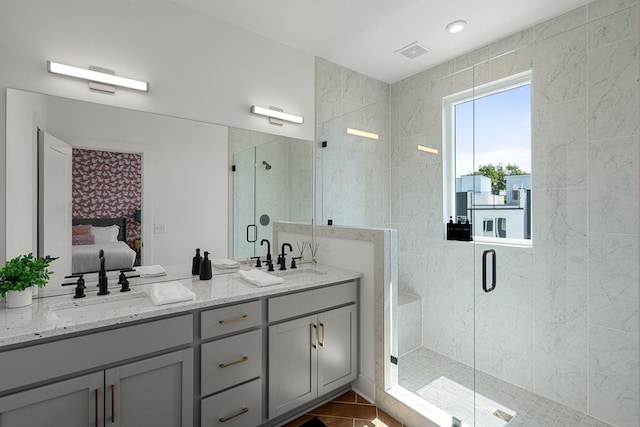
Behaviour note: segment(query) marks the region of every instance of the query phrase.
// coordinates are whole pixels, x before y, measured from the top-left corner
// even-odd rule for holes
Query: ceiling
[[[584,5],[588,0],[317,0],[170,0],[176,3],[309,54],[323,58],[387,83],[398,81],[509,35]],[[431,50],[413,60],[395,52],[415,41]],[[453,35],[445,31],[446,25],[455,20],[465,20],[468,24],[463,32]]]

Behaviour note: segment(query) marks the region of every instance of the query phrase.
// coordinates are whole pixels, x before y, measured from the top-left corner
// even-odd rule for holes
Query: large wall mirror
[[[7,174],[11,174],[13,157],[23,170],[25,165],[32,170],[20,172],[21,176],[32,174],[32,184],[7,175],[7,185],[12,188],[11,194],[33,198],[33,207],[38,206],[39,219],[32,219],[34,253],[61,257],[54,264],[55,277],[46,288],[48,292],[58,287],[64,275],[93,267],[74,267],[73,254],[87,248],[81,225],[87,223],[107,234],[98,239],[122,241],[133,253],[129,255],[136,264],[175,266],[190,263],[195,248],[208,251],[215,257],[245,258],[266,252],[266,248],[247,244],[246,226],[255,224],[255,240],[270,239],[272,222],[287,221],[311,223],[312,208],[312,142],[304,141],[218,125],[12,89],[7,89]],[[119,219],[120,236],[109,235],[109,226]],[[115,253],[107,258],[107,268],[119,268]],[[9,230],[11,218],[19,218],[21,213],[7,214]],[[231,165],[237,161],[238,165],[233,173]],[[11,210],[11,200],[7,200],[7,211]],[[243,164],[242,159],[250,157],[251,161]],[[60,171],[70,167],[68,175]]]

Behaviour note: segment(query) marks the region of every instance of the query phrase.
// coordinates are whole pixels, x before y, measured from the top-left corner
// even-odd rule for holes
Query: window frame
[[[446,224],[451,216],[455,218],[456,188],[455,114],[456,105],[513,89],[519,87],[527,85],[533,86],[532,71],[528,70],[480,85],[446,96],[442,98],[442,115],[443,133],[442,137],[443,165],[442,169],[443,175],[443,222],[445,226],[443,230],[443,238],[446,239]],[[473,241],[484,243],[513,245],[529,247],[533,245],[533,233],[530,239],[520,239],[473,236]],[[532,160],[531,173],[533,183],[533,162]],[[530,107],[531,115],[534,113]],[[531,145],[534,142],[531,137]]]

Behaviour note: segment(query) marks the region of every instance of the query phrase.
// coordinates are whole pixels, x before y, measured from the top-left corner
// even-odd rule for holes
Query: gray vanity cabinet
[[[176,352],[105,370],[105,425],[116,427],[136,427],[143,426],[166,427],[190,427],[193,423],[193,348]]]
[[[193,350],[189,349],[125,365],[13,394],[0,398],[0,426],[5,427],[95,426],[134,427],[149,425],[156,427],[190,427],[193,422]]]
[[[324,310],[310,316],[299,317],[269,325],[269,419],[274,418],[295,409],[301,405],[355,380],[357,376],[357,284],[352,282],[346,284],[275,298],[269,301],[269,320],[278,320],[284,316],[295,316],[305,312],[312,313],[318,310]],[[331,306],[340,308],[326,309]]]
[[[103,372],[98,372],[13,394],[0,398],[0,426],[5,427],[45,427],[56,426],[75,427],[102,426],[104,415],[103,407],[104,389],[104,377]]]
[[[222,426],[229,427],[245,427],[261,425],[263,418],[263,334],[262,301],[257,300],[204,311],[201,316],[201,339],[213,339],[201,344],[201,423],[202,427]]]
[[[193,314],[187,314],[73,337],[0,352],[0,394],[0,427],[22,426],[37,427],[62,426],[66,427],[143,426],[192,427],[194,414],[193,391],[193,347],[153,356],[176,347],[190,345],[193,341]],[[73,376],[80,372],[93,372],[87,375]],[[49,382],[42,386],[31,386]]]

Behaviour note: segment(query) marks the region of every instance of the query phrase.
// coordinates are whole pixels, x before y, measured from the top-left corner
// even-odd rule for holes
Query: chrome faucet
[[[99,290],[98,295],[106,295],[110,293],[108,290],[108,282],[106,274],[105,265],[105,260],[104,251],[101,249],[99,252],[100,265],[100,269],[98,275],[98,284]]]
[[[286,270],[286,258],[285,247],[289,247],[290,252],[293,250],[291,244],[287,243],[282,243],[281,253],[279,257],[280,263],[280,270]]]

